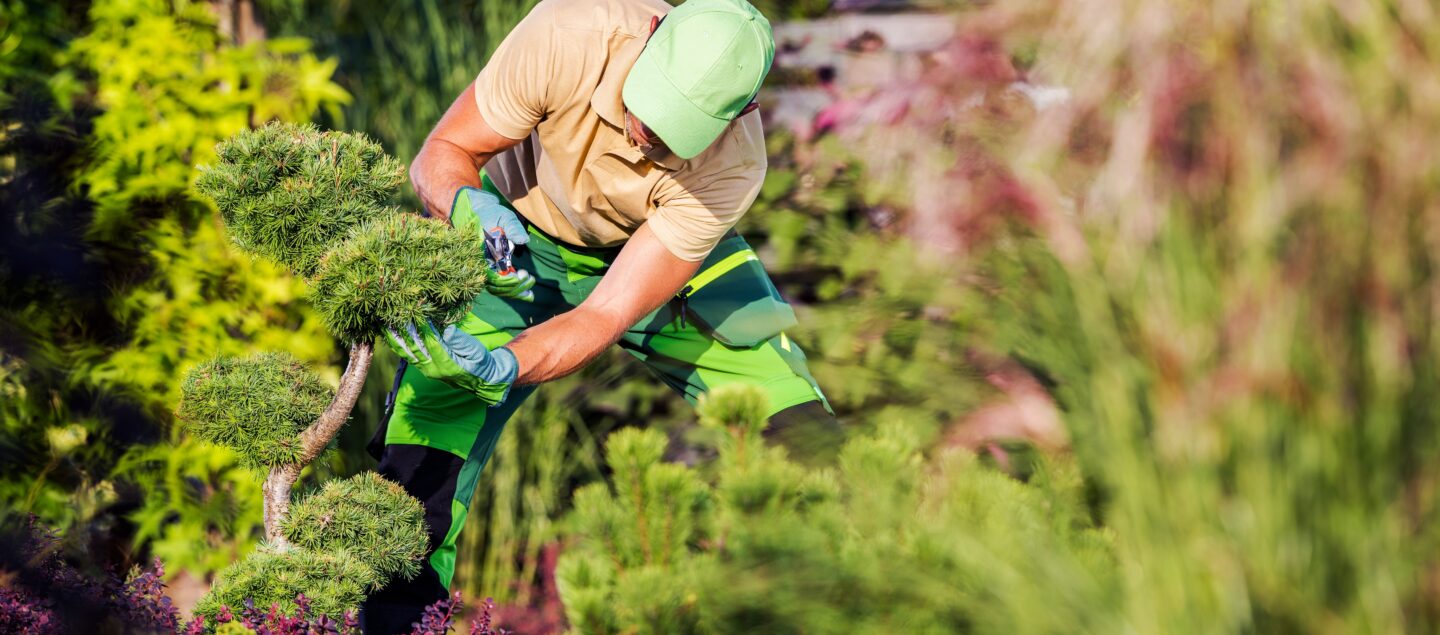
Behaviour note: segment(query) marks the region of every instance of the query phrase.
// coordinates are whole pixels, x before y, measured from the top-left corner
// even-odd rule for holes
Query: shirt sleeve
[[[552,63],[555,57],[556,33],[555,23],[549,3],[541,2],[505,38],[476,78],[474,86],[476,104],[483,119],[499,134],[512,139],[525,139],[550,111],[549,78],[553,75]]]
[[[716,176],[701,189],[682,193],[663,204],[646,221],[658,239],[673,255],[687,262],[702,261],[745,213],[758,195],[765,172],[763,165],[758,170],[753,168],[738,168]]]

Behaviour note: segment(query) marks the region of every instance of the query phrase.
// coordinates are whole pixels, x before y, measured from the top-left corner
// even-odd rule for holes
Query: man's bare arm
[[[447,221],[455,193],[463,186],[480,187],[479,170],[496,154],[517,144],[520,140],[507,138],[494,131],[481,115],[476,105],[473,83],[463,91],[452,104],[429,135],[410,167],[410,177],[415,190],[428,211],[436,217]]]
[[[700,263],[681,260],[662,245],[647,225],[642,225],[628,241],[590,296],[576,308],[526,330],[506,347],[515,354],[520,369],[516,384],[536,384],[557,379],[579,370],[621,337],[631,326],[673,297],[698,270]]]

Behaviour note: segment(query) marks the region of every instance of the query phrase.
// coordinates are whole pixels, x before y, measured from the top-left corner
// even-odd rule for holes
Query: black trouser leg
[[[424,507],[429,543],[427,558],[443,540],[452,523],[451,513],[457,481],[464,460],[452,453],[417,445],[391,445],[384,448],[378,472],[386,478],[403,486],[408,493],[421,501]],[[378,591],[370,595],[362,605],[360,616],[361,627],[366,635],[387,635],[410,632],[412,623],[419,622],[426,607],[448,597],[449,590],[441,581],[437,572],[427,562],[415,579],[407,580],[397,578]]]

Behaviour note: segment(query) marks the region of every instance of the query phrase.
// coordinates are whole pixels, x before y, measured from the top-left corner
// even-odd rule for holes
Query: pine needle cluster
[[[330,481],[318,492],[292,506],[283,524],[285,538],[300,548],[320,552],[347,551],[383,578],[390,579],[396,576],[411,580],[419,571],[428,541],[422,505],[398,485],[373,472],[367,472],[348,479]]]
[[[212,623],[225,607],[238,613],[248,599],[262,609],[277,603],[282,612],[290,613],[296,610],[295,599],[302,592],[310,602],[310,613],[337,616],[356,609],[367,593],[382,584],[383,580],[361,560],[346,552],[320,552],[293,548],[282,551],[261,548],[220,572],[210,590],[196,605],[195,614]]]
[[[282,264],[301,276],[312,276],[322,256],[333,244],[362,222],[397,212],[388,203],[404,180],[404,165],[385,153],[380,145],[359,134],[319,130],[316,126],[276,122],[237,134],[217,146],[218,162],[201,170],[195,189],[212,199],[223,216],[231,240],[243,250]]]
[[[333,390],[316,374],[288,353],[260,353],[246,357],[221,357],[195,367],[187,376],[182,386],[182,396],[177,414],[187,430],[197,438],[230,448],[249,466],[263,468],[297,461],[301,450],[299,434],[324,411],[333,397]]]
[[[332,333],[348,341],[363,341],[377,336],[385,328],[426,320],[445,323],[457,321],[469,307],[472,299],[483,292],[488,269],[484,256],[483,241],[475,229],[458,230],[411,214],[396,214],[374,220],[353,230],[346,240],[325,255],[311,283],[313,304]]]

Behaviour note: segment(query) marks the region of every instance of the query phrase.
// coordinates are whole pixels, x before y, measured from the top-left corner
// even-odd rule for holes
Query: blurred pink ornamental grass
[[[1440,344],[1435,331],[1440,303],[1440,14],[1426,2],[1153,2],[1030,0],[979,5],[956,13],[952,41],[923,54],[919,77],[872,78],[864,90],[847,90],[851,78],[835,77],[831,103],[813,122],[816,141],[796,151],[799,172],[810,156],[859,165],[863,201],[886,208],[917,257],[954,266],[954,284],[975,294],[963,323],[975,352],[1017,361],[1031,380],[1006,380],[995,403],[964,418],[954,434],[968,447],[985,447],[991,435],[965,436],[979,427],[1018,435],[1049,416],[1026,405],[1050,399],[1096,497],[1096,514],[1115,535],[1123,573],[1126,622],[1136,632],[1231,630],[1266,632],[1431,632],[1440,627]],[[1029,437],[1044,444],[1060,437],[1044,432]]]

